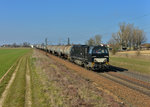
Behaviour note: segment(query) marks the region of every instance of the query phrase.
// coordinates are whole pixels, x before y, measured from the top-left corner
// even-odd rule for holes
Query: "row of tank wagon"
[[[54,45],[42,46],[40,45],[35,47],[44,51],[46,51],[55,55],[58,56],[65,58],[77,64],[85,67],[88,68],[95,70],[104,69],[106,68],[107,70],[109,67],[109,54],[108,50],[106,46],[95,46],[79,45],[59,45],[61,46]]]
[[[63,57],[69,59],[70,53],[72,46],[70,45],[57,45],[59,46],[55,45],[48,45],[46,49],[46,46],[43,46],[39,45],[37,46],[36,47],[36,48],[46,51],[55,55]]]

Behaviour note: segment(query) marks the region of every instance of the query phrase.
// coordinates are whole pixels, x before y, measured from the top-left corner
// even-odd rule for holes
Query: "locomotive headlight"
[[[100,63],[107,62],[107,58],[94,58],[94,62],[99,62]]]
[[[106,62],[107,65],[109,65],[109,62]]]
[[[101,44],[99,45],[103,46],[105,45]]]
[[[108,57],[110,56],[103,56],[107,58]]]
[[[95,63],[93,61],[92,63],[92,67],[94,67]]]

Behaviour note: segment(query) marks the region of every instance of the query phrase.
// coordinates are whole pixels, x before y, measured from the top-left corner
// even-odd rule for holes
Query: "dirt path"
[[[26,88],[25,101],[25,107],[31,107],[32,103],[31,99],[32,101],[31,96],[31,81],[30,74],[29,63],[27,59],[27,61],[26,68],[27,66],[26,73]]]
[[[15,71],[12,76],[7,86],[0,99],[0,107],[2,107],[2,106],[4,102],[10,87],[12,84],[16,76],[16,74],[20,66],[20,64],[22,60],[23,59],[20,59],[18,64],[15,70]]]

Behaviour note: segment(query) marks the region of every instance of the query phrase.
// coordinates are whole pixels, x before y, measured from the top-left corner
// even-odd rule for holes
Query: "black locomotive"
[[[102,45],[96,46],[80,45],[48,45],[47,47],[41,46],[37,46],[37,48],[50,52],[50,53],[67,59],[77,64],[85,67],[89,69],[96,70],[105,69],[109,67],[108,62],[109,64],[109,53],[107,47]]]
[[[71,50],[70,55],[70,57],[71,61],[72,61],[78,64],[79,65],[80,65],[93,70],[105,69],[109,67],[108,65],[109,61],[109,54],[108,50],[106,46],[95,46],[79,45],[74,45]]]

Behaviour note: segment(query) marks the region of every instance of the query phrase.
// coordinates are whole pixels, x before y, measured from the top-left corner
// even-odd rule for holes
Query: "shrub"
[[[117,53],[118,49],[117,48],[113,48],[112,50],[112,54],[115,55]]]
[[[140,50],[137,50],[136,53],[137,56],[140,56],[141,55]]]

